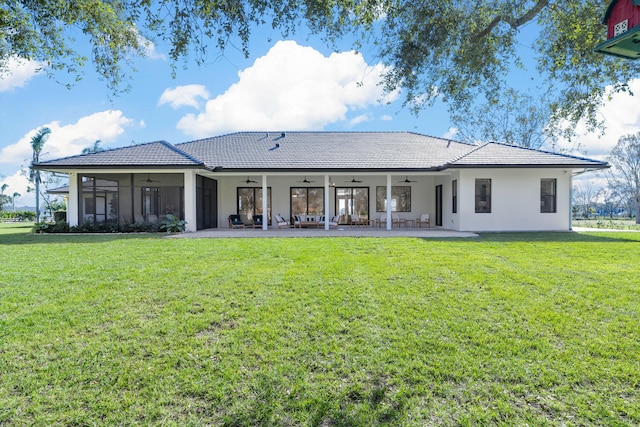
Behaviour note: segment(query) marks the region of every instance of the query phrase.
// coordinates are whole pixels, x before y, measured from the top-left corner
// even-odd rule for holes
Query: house
[[[625,58],[635,59],[640,58],[640,0],[612,0],[606,10],[603,19],[603,24],[607,24],[607,40],[597,45],[595,50],[602,53]]]
[[[576,174],[609,167],[606,162],[495,143],[475,145],[408,132],[241,132],[174,145],[160,141],[41,162],[35,166],[39,169],[69,175],[68,224],[109,221],[124,223],[160,220],[169,213],[187,221],[187,231],[228,226],[228,215],[240,214],[243,221],[250,225],[254,216],[263,216],[262,229],[274,226],[275,217],[338,215],[340,224],[350,224],[352,214],[362,223],[392,228],[392,215],[407,226],[416,226],[415,220],[425,213],[430,214],[431,226],[462,231],[506,231],[571,230],[571,179]]]

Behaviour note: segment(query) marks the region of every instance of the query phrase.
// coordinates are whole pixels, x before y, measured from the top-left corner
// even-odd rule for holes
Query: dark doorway
[[[217,228],[217,180],[212,179],[201,176],[197,176],[196,186],[197,219],[196,229],[199,229]]]
[[[438,184],[435,188],[436,192],[436,220],[435,222],[436,226],[442,226],[443,216],[443,210],[442,206],[443,198],[443,186]]]

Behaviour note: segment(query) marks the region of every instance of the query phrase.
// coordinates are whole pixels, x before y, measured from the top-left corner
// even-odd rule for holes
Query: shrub
[[[160,230],[164,230],[168,233],[174,233],[183,232],[185,229],[186,221],[180,219],[174,215],[170,214],[167,214],[167,217],[161,222],[160,226]]]

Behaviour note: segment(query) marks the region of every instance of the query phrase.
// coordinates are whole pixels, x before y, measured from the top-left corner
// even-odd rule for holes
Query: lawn
[[[640,233],[591,233],[486,234],[474,239],[357,238],[169,239],[151,235],[32,235],[15,225],[0,224],[0,425],[359,426],[515,426],[638,426],[640,419]]]

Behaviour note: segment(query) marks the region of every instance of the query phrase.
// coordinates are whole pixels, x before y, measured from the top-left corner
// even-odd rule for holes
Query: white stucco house
[[[429,213],[431,226],[461,231],[516,231],[571,230],[571,179],[576,174],[609,167],[606,162],[495,143],[475,145],[408,132],[241,132],[174,145],[161,141],[41,162],[35,166],[42,170],[66,174],[69,178],[68,221],[70,225],[110,221],[124,223],[160,220],[169,213],[187,221],[187,231],[228,226],[229,214],[239,214],[245,224],[252,224],[257,217],[262,217],[261,228],[274,227],[276,215],[289,218],[299,215],[338,217],[340,223],[349,224],[354,214],[371,226],[393,227],[392,217],[407,221],[401,225],[417,226],[415,219]]]

